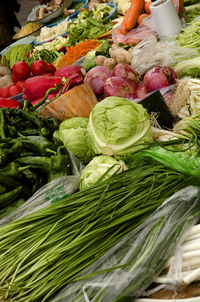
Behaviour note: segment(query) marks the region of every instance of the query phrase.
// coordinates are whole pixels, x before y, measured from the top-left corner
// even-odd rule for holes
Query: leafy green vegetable
[[[149,217],[139,226],[130,233],[92,265],[84,273],[77,283],[71,283],[60,292],[52,302],[68,301],[69,302],[79,302],[86,301],[83,297],[87,297],[87,301],[99,302],[129,302],[142,295],[152,282],[162,271],[168,259],[176,247],[182,240],[187,232],[198,220],[200,216],[200,191],[199,187],[189,186],[174,194],[169,198]],[[156,302],[156,299],[149,300]]]
[[[45,49],[46,50],[56,50],[61,49],[61,48],[66,46],[67,42],[67,38],[61,37],[63,36],[58,36],[58,37],[53,40],[54,41],[44,43],[44,44],[39,45],[34,48],[34,50],[39,50],[37,51]]]
[[[92,159],[87,166],[83,169],[79,183],[79,187],[81,191],[82,190],[91,186],[100,181],[103,181],[107,179],[113,175],[127,169],[125,163],[121,160],[118,161],[112,157],[108,156],[102,156],[104,155],[100,156],[97,156]]]
[[[108,52],[111,45],[108,40],[102,40],[102,44],[97,47],[96,49],[89,52],[88,53],[85,58],[81,66],[87,71],[96,66],[95,59],[97,55],[103,55],[107,57],[109,57],[109,52]]]
[[[96,15],[95,14],[96,10],[85,10],[80,13],[76,19],[72,22],[68,23],[67,29],[68,35],[68,39],[71,45],[75,44],[87,38],[88,39],[92,39],[96,38],[100,36],[104,33],[110,30],[113,26],[111,20],[107,21],[107,10],[106,12],[100,9]]]
[[[29,64],[31,64],[37,60],[43,60],[47,62],[48,63],[54,63],[61,55],[60,53],[55,50],[52,50],[42,49],[40,50],[36,50],[31,53],[28,58],[25,59],[25,61]]]
[[[82,7],[84,6],[84,2],[74,3],[72,1],[72,4],[69,9],[73,9],[78,10]]]
[[[31,44],[19,44],[21,45],[17,45],[9,49],[5,56],[6,56],[6,59],[10,67],[11,69],[15,63],[23,60],[27,57],[26,56],[32,49],[33,48]]]
[[[92,68],[96,66],[95,60],[96,56],[96,52],[97,51],[93,50],[89,52],[88,52],[82,64],[80,65],[84,68],[86,72],[90,70]]]
[[[185,8],[186,16],[186,22],[188,23],[192,21],[194,19],[200,16],[200,4],[199,3],[192,5],[188,6]]]
[[[198,4],[199,2],[199,0],[184,0],[184,6],[190,6],[188,5]]]
[[[198,20],[193,20],[190,24],[190,25],[182,29],[182,30],[178,36],[178,42],[180,46],[187,48],[195,48],[200,49],[200,41],[199,37],[200,29],[200,19],[196,19]]]
[[[130,100],[118,97],[107,97],[95,106],[90,114],[88,126],[88,143],[96,154],[111,155],[123,157],[138,149],[146,142],[151,142],[152,140],[150,118],[146,110],[142,105],[130,101]]]
[[[185,151],[171,150],[167,150],[167,149],[160,146],[154,146],[148,150],[144,150],[133,155],[132,158],[132,165],[134,166],[143,159],[148,158],[150,158],[164,165],[169,168],[179,172],[193,178],[199,185],[200,183],[200,168],[199,170],[200,162],[200,157],[199,157],[192,155]],[[130,164],[130,160],[129,158],[129,162]]]
[[[87,118],[79,117],[73,117],[62,122],[59,127],[59,130],[55,131],[54,133],[54,137],[56,137],[60,139],[68,150],[69,150],[80,159],[85,163],[88,163],[89,161],[92,157],[92,152],[89,147],[86,140],[86,134],[87,130],[88,120]]]
[[[110,42],[107,40],[105,40],[101,45],[96,48],[96,56],[98,55],[102,55],[108,57],[110,57],[109,52],[109,50],[111,46]]]
[[[164,200],[180,189],[190,184],[190,179],[179,173],[168,169],[161,165],[144,164],[116,175],[101,183],[62,199],[36,212],[23,217],[0,228],[0,263],[1,281],[0,294],[1,300],[13,300],[24,302],[48,301],[63,286],[80,278],[84,270],[101,257],[108,249],[116,244],[127,234],[139,225],[162,204]]]
[[[198,57],[181,61],[176,64],[173,68],[179,78],[184,77],[182,76],[187,76],[195,78],[196,77],[200,77],[200,56],[198,56]]]

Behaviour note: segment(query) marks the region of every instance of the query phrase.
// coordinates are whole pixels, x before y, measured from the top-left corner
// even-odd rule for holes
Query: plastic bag
[[[112,32],[112,38],[115,44],[123,43],[125,45],[131,45],[133,46],[153,35],[154,37],[158,38],[157,34],[154,30],[149,27],[145,25],[140,25],[136,28],[131,30],[125,35],[120,32],[121,24],[120,26],[115,28]]]
[[[133,48],[133,58],[131,64],[132,68],[133,68],[141,75],[145,74],[149,69],[158,65],[163,65],[172,66],[178,62],[178,61],[193,57],[198,56],[198,50],[189,48],[181,48],[174,40],[168,41],[164,40],[159,42],[154,35],[149,36],[149,37],[142,41]]]
[[[131,232],[90,267],[79,279],[80,280],[65,287],[51,302],[98,302],[103,302],[132,301],[132,299],[140,296],[144,291],[151,284],[154,277],[160,274],[167,260],[183,237],[188,229],[197,222],[200,208],[200,189],[193,186],[189,186],[179,191],[166,200],[155,212],[138,227]]]
[[[39,189],[22,205],[18,209],[14,210],[11,214],[0,219],[0,226],[1,226],[38,210],[49,205],[50,203],[58,201],[69,195],[73,194],[74,192],[78,191],[79,187],[79,180],[84,166],[79,159],[78,159],[68,150],[70,156],[72,167],[72,175],[68,175],[59,177],[53,180],[45,185]]]

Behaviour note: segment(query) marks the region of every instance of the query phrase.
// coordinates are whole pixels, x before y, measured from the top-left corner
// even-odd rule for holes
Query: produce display
[[[38,5],[34,20],[26,24],[16,35],[18,42],[3,50],[0,59],[0,302],[124,302],[133,301],[140,302],[173,301],[184,296],[183,302],[199,296],[200,266],[199,258],[200,186],[200,10],[198,0],[176,0],[150,1],[146,0],[108,1],[92,0],[88,2],[74,1],[68,6],[66,1],[51,0],[44,5]],[[59,14],[48,22],[37,25],[36,20],[43,21],[58,10]],[[164,15],[169,25],[169,34],[162,36],[160,29],[166,25]],[[181,26],[177,33],[170,29],[176,18]],[[35,31],[35,36],[30,43],[23,42],[23,38]],[[165,5],[170,2],[174,13],[170,14]]]

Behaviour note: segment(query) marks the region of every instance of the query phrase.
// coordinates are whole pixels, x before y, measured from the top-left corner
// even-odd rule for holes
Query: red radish
[[[48,63],[48,72],[52,74],[54,74],[56,72],[56,68],[55,67],[52,63]]]
[[[115,66],[113,70],[113,75],[116,76],[124,78],[127,80],[134,81],[136,83],[138,83],[139,79],[139,75],[138,74],[130,65],[124,63],[120,63],[116,65]]]
[[[163,87],[166,87],[172,84],[175,84],[176,82],[177,77],[175,71],[169,67],[167,66],[157,66],[153,68],[149,70],[148,70],[144,77],[143,81],[146,89],[149,93],[150,92],[154,91]]]
[[[13,67],[12,71],[17,80],[24,80],[28,78],[30,74],[30,69],[29,65],[25,62],[24,61],[20,61],[20,62],[15,63]]]
[[[123,78],[115,76],[114,76],[107,79],[104,86],[104,93],[105,97],[112,96],[116,96],[124,98],[133,99],[136,97],[136,85],[134,88],[133,86],[130,82]]]
[[[49,72],[42,75],[43,76],[53,76],[52,73]]]
[[[17,81],[16,84],[18,86],[22,89],[24,88],[24,85],[25,81],[23,80],[21,81]]]
[[[55,71],[54,76],[58,76],[68,78],[70,77],[72,81],[70,86],[79,85],[83,83],[83,72],[82,74],[83,68],[79,65],[67,65],[65,66],[60,68]]]
[[[87,72],[85,77],[84,82],[85,83],[89,84],[90,86],[93,90],[96,95],[102,95],[104,92],[104,85],[107,79],[112,77],[113,73],[107,68],[103,66],[98,66],[94,67]]]
[[[13,99],[0,97],[0,107],[5,108],[17,108],[19,107],[20,109],[23,108],[22,104],[17,101]]]
[[[0,97],[6,98],[7,96],[8,90],[8,86],[3,86],[5,87],[1,87],[0,90]]]
[[[46,74],[44,73],[48,73],[48,64],[43,60],[38,60],[34,62],[31,65],[31,70],[32,74],[36,76]]]
[[[6,86],[0,88],[0,97],[2,97],[7,98],[8,96],[8,89],[15,84],[12,84],[14,83],[10,84]]]
[[[15,84],[16,85],[12,85],[12,86],[8,88],[8,91],[7,96],[10,97],[20,94],[22,92],[22,88],[18,86]]]
[[[13,73],[12,75],[12,80],[15,84],[18,80],[17,78]]]
[[[138,86],[136,90],[136,97],[140,99],[141,99],[145,98],[148,93],[145,87],[143,82],[142,81],[138,83]]]
[[[55,87],[55,84],[62,85],[62,79],[61,77],[53,76],[36,76],[34,77],[29,78],[25,81],[24,90],[24,94],[26,95],[26,99],[30,101],[33,101],[38,99],[42,97],[44,97],[45,94],[48,89],[51,88]],[[59,89],[58,87],[57,92]]]

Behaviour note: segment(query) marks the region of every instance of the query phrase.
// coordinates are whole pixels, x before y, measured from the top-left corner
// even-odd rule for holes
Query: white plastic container
[[[155,28],[160,38],[171,38],[177,35],[180,31],[182,27],[182,25],[179,17],[175,7],[172,1],[173,0],[158,0],[154,2],[153,2],[151,6],[150,7],[152,17],[152,21]]]

